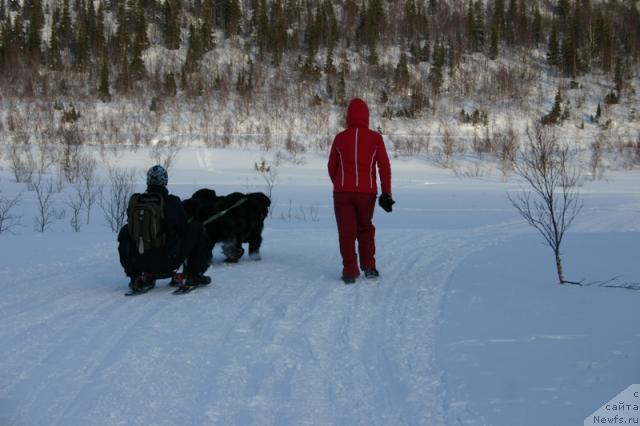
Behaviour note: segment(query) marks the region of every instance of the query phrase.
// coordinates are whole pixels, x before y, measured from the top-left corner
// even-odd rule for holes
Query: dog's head
[[[213,189],[204,188],[195,192],[192,196],[192,198],[200,200],[201,202],[210,203],[215,201],[217,197],[216,193]]]

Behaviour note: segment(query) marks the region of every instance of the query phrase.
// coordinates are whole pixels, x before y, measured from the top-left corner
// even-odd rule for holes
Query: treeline
[[[598,69],[611,74],[618,91],[622,90],[625,76],[637,64],[640,53],[640,13],[635,0],[614,0],[598,2],[587,0],[532,1],[526,0],[448,0],[246,0],[241,3],[237,0],[64,0],[43,4],[43,0],[0,0],[0,89],[9,96],[66,93],[74,80],[92,88],[88,93],[107,101],[117,93],[126,96],[149,88],[172,96],[180,89],[196,93],[228,85],[230,77],[237,92],[249,92],[255,88],[253,60],[272,67],[292,67],[299,81],[318,80],[324,75],[332,80],[325,94],[337,101],[346,76],[346,51],[356,52],[372,67],[380,66],[380,56],[390,47],[399,47],[402,51],[399,62],[393,65],[395,86],[401,87],[409,80],[408,65],[430,63],[429,86],[437,93],[444,68],[455,68],[466,54],[477,53],[494,60],[520,49],[544,49],[549,64],[568,78]],[[205,54],[230,37],[252,59],[238,76],[217,75],[202,77],[201,61]],[[149,73],[142,53],[153,44],[170,50],[185,49],[186,57],[179,72]],[[48,86],[46,75],[56,77],[57,84]]]

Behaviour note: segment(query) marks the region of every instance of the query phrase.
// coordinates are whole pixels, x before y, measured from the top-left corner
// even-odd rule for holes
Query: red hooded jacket
[[[376,165],[380,175],[382,193],[391,193],[391,174],[390,163],[382,137],[379,133],[369,129],[369,111],[365,102],[360,99],[354,99],[348,106],[346,119],[348,128],[337,135],[334,140],[331,149],[328,162],[328,172],[334,186],[334,192],[352,192],[377,194]]]

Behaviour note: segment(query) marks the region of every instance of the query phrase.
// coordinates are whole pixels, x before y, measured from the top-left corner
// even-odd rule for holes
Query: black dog
[[[244,253],[242,243],[249,243],[249,257],[254,260],[260,260],[260,249],[262,241],[262,233],[264,226],[264,220],[268,214],[269,207],[271,203],[269,198],[261,192],[244,194],[235,192],[225,196],[217,196],[215,191],[210,189],[200,189],[194,193],[190,199],[183,200],[183,204],[188,216],[203,223],[209,239],[210,250],[219,242],[223,243],[223,253],[226,257],[225,262],[237,262]]]

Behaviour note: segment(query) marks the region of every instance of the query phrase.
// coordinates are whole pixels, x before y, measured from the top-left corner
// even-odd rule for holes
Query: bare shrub
[[[418,135],[398,136],[392,137],[394,154],[397,157],[411,157],[422,154],[425,154],[429,152],[431,141],[431,136],[428,132],[424,135]]]
[[[224,147],[227,147],[231,145],[233,133],[234,131],[234,124],[231,118],[226,118],[223,125],[223,128],[222,143]]]
[[[495,134],[494,140],[495,140],[494,144],[496,151],[496,156],[498,160],[498,167],[502,174],[504,179],[506,179],[511,171],[513,171],[516,163],[518,148],[519,150],[519,135],[510,122],[506,129],[502,132]]]
[[[125,169],[109,168],[108,172],[109,176],[110,189],[106,199],[103,197],[100,204],[108,225],[113,232],[119,232],[126,220],[128,203],[129,199],[133,193],[134,185],[134,180],[136,172],[134,169]]]
[[[10,168],[17,183],[31,182],[34,173],[37,167],[36,162],[33,157],[30,147],[21,147],[15,144],[11,145],[9,154]]]
[[[81,159],[81,146],[83,142],[83,136],[81,130],[75,125],[61,128],[58,135],[62,148],[62,152],[60,158],[60,166],[64,174],[64,176],[69,183],[76,183],[79,178]]]
[[[15,214],[16,207],[20,204],[22,193],[19,193],[13,197],[6,197],[2,195],[2,191],[0,188],[0,234],[7,232],[11,234],[13,229],[21,225],[21,220],[22,216]]]
[[[510,202],[527,222],[541,233],[546,243],[554,252],[558,277],[560,284],[580,284],[565,279],[561,258],[561,246],[565,233],[580,212],[582,205],[577,189],[580,179],[579,170],[571,164],[571,157],[568,147],[561,145],[553,128],[536,123],[533,129],[528,128],[526,132],[528,142],[525,150],[521,152],[520,161],[516,164],[515,171],[527,183],[527,189],[523,189],[516,195],[508,195]]]
[[[296,140],[293,135],[291,130],[288,130],[285,140],[285,150],[290,156],[291,161],[295,164],[300,164],[304,163],[304,155],[306,152],[306,148],[303,144]]]
[[[451,163],[452,158],[451,158],[455,151],[455,140],[452,136],[450,132],[448,123],[444,122],[441,122],[442,134],[441,145],[442,153],[445,158],[447,164]]]
[[[474,178],[481,177],[487,175],[488,171],[487,167],[483,166],[480,162],[473,162],[470,164],[468,164],[462,167],[455,168],[453,169],[456,176],[464,178]]]
[[[263,158],[259,163],[254,163],[254,170],[262,177],[265,182],[267,186],[267,196],[272,199],[273,190],[276,184],[277,180],[278,170],[275,164],[271,164],[267,163]],[[271,207],[270,210],[271,213]]]
[[[602,134],[599,134],[595,139],[590,146],[590,150],[589,169],[591,176],[591,180],[602,179],[604,172],[604,160],[603,156],[604,152],[604,142]]]
[[[480,157],[487,153],[493,152],[494,149],[493,142],[490,136],[488,127],[485,127],[485,133],[484,137],[480,137],[475,127],[471,144],[472,151]]]
[[[152,146],[150,153],[151,157],[155,163],[162,165],[165,169],[169,170],[174,161],[179,153],[181,148],[177,142],[173,138],[172,141],[160,140]]]
[[[262,148],[266,151],[270,151],[273,147],[273,139],[272,132],[270,126],[266,125],[258,132],[261,134],[259,143]]]

